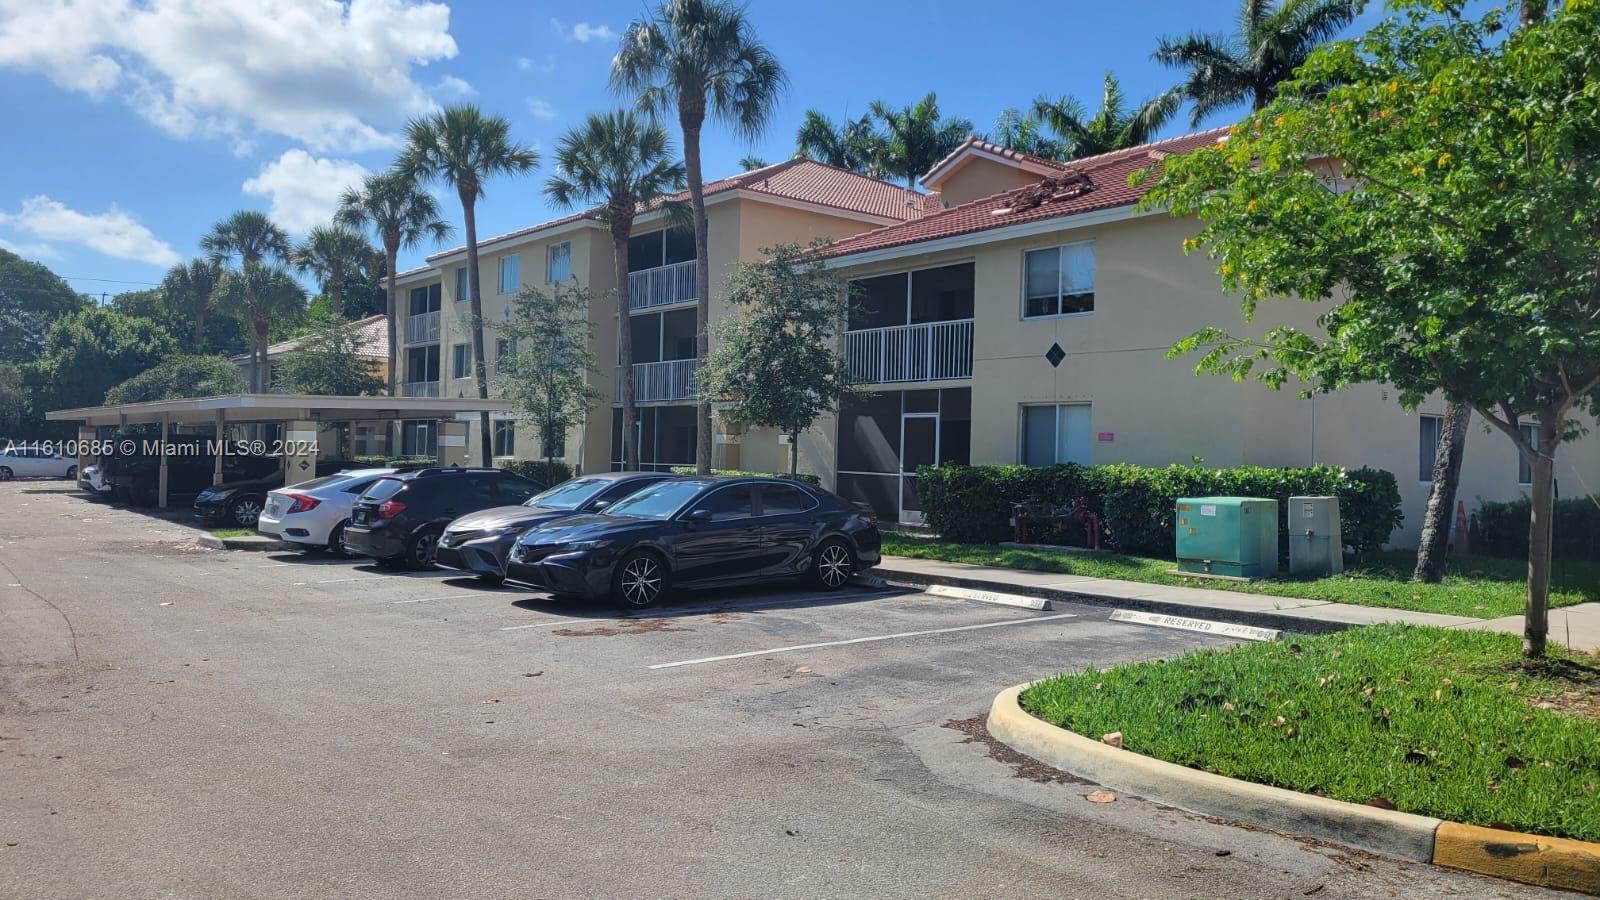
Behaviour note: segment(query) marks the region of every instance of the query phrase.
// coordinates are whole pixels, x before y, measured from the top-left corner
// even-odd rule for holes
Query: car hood
[[[515,525],[534,526],[572,515],[569,511],[519,505],[495,507],[467,514],[452,521],[446,529],[450,531],[483,531]]]
[[[205,487],[201,493],[216,495],[225,492],[244,490],[251,491],[266,489],[273,489],[282,487],[282,477],[271,477],[273,478],[243,480],[233,481]]]
[[[621,535],[631,531],[656,528],[664,524],[662,520],[637,518],[599,514],[585,514],[558,519],[526,532],[519,542],[527,545],[554,545]]]

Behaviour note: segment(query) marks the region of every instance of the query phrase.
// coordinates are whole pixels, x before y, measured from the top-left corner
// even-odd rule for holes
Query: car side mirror
[[[685,515],[684,521],[692,527],[697,526],[700,524],[710,522],[712,518],[712,512],[707,509],[702,508],[692,510]]]
[[[591,509],[595,511],[601,511],[611,505],[611,500],[597,499],[591,505]]]

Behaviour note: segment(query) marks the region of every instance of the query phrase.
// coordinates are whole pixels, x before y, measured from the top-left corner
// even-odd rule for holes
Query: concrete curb
[[[195,539],[197,544],[208,549],[223,550],[257,551],[257,552],[280,551],[296,549],[295,545],[259,536],[236,537],[224,538],[209,534],[201,534]]]
[[[1112,597],[1069,590],[915,572],[893,571],[881,573],[892,583],[918,587],[933,585],[942,585],[972,590],[1024,595],[1050,600],[1096,606],[1152,612],[1189,618],[1202,617],[1209,620],[1261,627],[1297,633],[1331,633],[1357,627],[1357,623],[1333,621],[1261,611],[1235,610],[1134,598]]]
[[[1019,752],[1074,775],[1185,810],[1345,844],[1391,856],[1534,884],[1600,895],[1600,844],[1464,825],[1434,818],[1329,799],[1276,787],[1255,784],[1159,760],[1108,745],[1045,722],[1022,709],[1018,700],[1027,683],[1000,692],[991,706],[987,728],[993,736]]]

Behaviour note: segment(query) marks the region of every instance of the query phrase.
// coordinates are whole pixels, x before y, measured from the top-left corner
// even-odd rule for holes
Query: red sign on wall
[[[1102,443],[1110,443],[1115,441],[1115,432],[1098,432],[1098,441]]]

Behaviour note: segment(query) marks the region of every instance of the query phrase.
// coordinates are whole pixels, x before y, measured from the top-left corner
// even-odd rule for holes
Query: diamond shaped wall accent
[[[1053,343],[1045,355],[1045,357],[1053,368],[1058,367],[1064,359],[1066,355],[1065,351],[1060,347],[1059,343]]]

